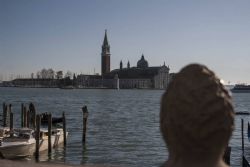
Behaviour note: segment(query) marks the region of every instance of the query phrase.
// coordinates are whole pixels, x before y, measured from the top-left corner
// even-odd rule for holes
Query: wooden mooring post
[[[40,115],[36,115],[36,136],[35,134],[36,140],[36,146],[35,155],[36,161],[39,161],[39,154],[40,140],[40,121],[41,123]]]
[[[10,118],[10,128],[11,136],[13,136],[13,119],[12,106],[13,105],[9,104],[9,108]]]
[[[3,108],[2,117],[2,121],[1,119],[2,123],[3,128],[4,127],[4,123],[5,109],[5,103],[3,101],[2,110]]]
[[[3,113],[4,115],[5,107],[5,103],[4,101],[2,107],[3,105]]]
[[[64,111],[62,115],[63,119],[63,136],[64,142],[64,146],[66,146],[67,140],[66,142],[67,138],[66,140],[67,136],[66,125],[66,121],[65,114]]]
[[[24,111],[23,116],[24,114],[23,120],[23,124],[24,126],[22,127],[27,127],[27,109],[25,105],[24,107]]]
[[[87,106],[83,106],[82,108],[83,116],[83,128],[82,139],[82,143],[85,143],[86,141],[86,136],[87,126],[88,112]]]
[[[4,119],[5,107],[5,103],[3,101],[2,107],[3,111],[2,109],[2,121],[1,119],[2,123],[2,126],[4,126]]]
[[[31,119],[31,121],[34,129],[36,126],[36,112],[35,107],[33,103],[30,103],[29,105],[29,109],[31,113],[30,112],[31,117],[30,115]]]
[[[8,111],[8,107],[4,102],[3,107],[3,127],[7,127],[7,117]]]
[[[244,155],[244,121],[245,120],[241,119],[241,130],[242,144],[242,155]]]
[[[51,139],[51,135],[52,131],[51,133],[52,127],[52,116],[50,112],[48,115],[48,154],[52,153],[51,152],[51,146],[52,148]]]
[[[28,110],[26,115],[27,117],[27,126],[25,127],[29,128],[30,126],[30,110]]]
[[[231,148],[232,147],[228,146],[225,151],[224,154],[223,158],[224,162],[228,165],[230,165],[230,160]]]
[[[21,107],[21,127],[24,127],[24,104],[22,102]]]
[[[36,124],[36,111],[33,111],[32,114],[32,121],[33,127],[35,130]]]

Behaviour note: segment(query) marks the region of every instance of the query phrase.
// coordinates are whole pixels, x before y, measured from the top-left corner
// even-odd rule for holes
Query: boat
[[[48,118],[49,114],[47,113],[42,113],[41,116],[41,124],[46,125],[44,124],[48,124]],[[63,117],[52,117],[52,124],[62,123],[63,121]]]
[[[1,141],[0,142],[0,154],[5,158],[9,159],[25,157],[33,154],[35,149],[35,145],[36,141],[34,137],[34,132],[32,129],[24,128],[20,128],[22,129],[17,129],[13,130],[13,131],[9,137],[3,137]]]
[[[238,111],[240,112],[235,112],[236,115],[250,115],[250,113],[247,111]]]
[[[63,144],[64,138],[64,133],[62,128],[54,128],[56,129],[52,129],[51,134],[51,144],[53,148],[54,146],[54,148],[62,144]],[[39,151],[44,151],[48,149],[48,130],[46,129],[41,129],[41,139]],[[68,133],[67,131],[66,134],[66,138],[68,134]]]
[[[231,92],[236,93],[250,93],[250,85],[242,84],[236,84],[231,90]]]
[[[10,134],[10,128],[8,127],[0,127],[0,140],[5,137],[8,137]]]
[[[16,129],[12,132],[14,133],[8,137],[5,137],[0,140],[0,153],[3,158],[9,159],[24,158],[22,157],[32,156],[35,152],[35,147],[36,143],[35,136],[35,132],[31,129],[26,128],[22,128],[20,129]],[[63,130],[62,128],[56,128],[51,130],[51,141],[52,147],[56,147],[63,143],[64,139],[64,135]],[[40,132],[40,141],[39,146],[40,144],[39,150],[40,152],[44,151],[48,149],[48,130],[46,129],[41,129]],[[67,131],[66,136],[67,138],[68,133]]]
[[[61,86],[60,89],[74,89],[74,86],[70,85],[68,86]]]

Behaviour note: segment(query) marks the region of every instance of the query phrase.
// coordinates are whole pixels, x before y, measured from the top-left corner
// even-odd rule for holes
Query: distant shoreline
[[[120,90],[120,89],[113,88],[99,87],[90,87],[76,88],[78,87],[74,88],[68,88],[52,87],[36,87],[26,86],[28,87],[22,86],[0,86],[0,88],[27,88],[32,89],[36,88],[47,89],[45,88],[50,89],[59,89],[66,90],[81,89],[103,89],[107,90],[105,89],[112,90]],[[160,89],[144,88],[135,88],[131,89],[127,88],[122,88],[121,90],[166,90],[164,89]]]

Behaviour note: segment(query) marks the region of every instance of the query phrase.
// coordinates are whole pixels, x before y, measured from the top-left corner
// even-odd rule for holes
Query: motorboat
[[[41,124],[45,125],[49,123],[48,122],[49,115],[46,111],[46,113],[42,113],[41,116]],[[52,117],[52,124],[62,123],[63,121],[63,117]]]
[[[10,131],[10,136],[6,137],[3,137],[0,142],[0,154],[5,158],[10,159],[24,157],[32,155],[34,153],[36,140],[35,141],[34,135],[34,131],[31,129],[26,128],[22,128],[20,129],[16,129],[11,132]]]
[[[5,137],[8,137],[10,134],[10,128],[8,127],[0,127],[0,140]]]
[[[237,115],[250,115],[250,113],[247,111],[239,111],[234,113]]]
[[[0,141],[0,152],[1,156],[7,159],[12,159],[21,158],[29,156],[32,156],[35,152],[36,141],[35,138],[35,134],[34,130],[26,128],[22,128],[20,129],[16,129],[12,131],[14,132],[10,132],[10,136],[6,137],[3,137]],[[51,130],[51,141],[52,147],[56,147],[63,143],[64,139],[64,133],[62,128],[56,128]],[[44,151],[48,149],[48,130],[46,129],[41,129],[40,132],[39,151]],[[68,133],[68,131],[66,135],[67,137]]]
[[[74,89],[74,86],[70,85],[68,86],[61,86],[60,89]]]
[[[63,144],[64,138],[64,133],[62,128],[56,128],[51,130],[51,144],[53,148],[54,148],[62,144]],[[48,149],[48,130],[46,129],[41,129],[40,138],[41,136],[40,146],[39,151],[44,151]],[[68,133],[67,131],[66,134],[66,138],[68,134]]]

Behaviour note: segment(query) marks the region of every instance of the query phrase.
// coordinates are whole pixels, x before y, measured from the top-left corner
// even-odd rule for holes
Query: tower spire
[[[102,60],[102,75],[110,72],[110,47],[108,43],[107,32],[107,30],[105,30],[105,34],[102,47],[101,60],[102,58],[101,62]]]
[[[107,29],[105,29],[105,34],[103,44],[103,46],[108,46],[109,45],[108,42],[107,33]]]
[[[128,60],[127,67],[128,68],[130,68],[130,62]]]
[[[123,66],[122,59],[120,62],[120,70],[122,70]]]

